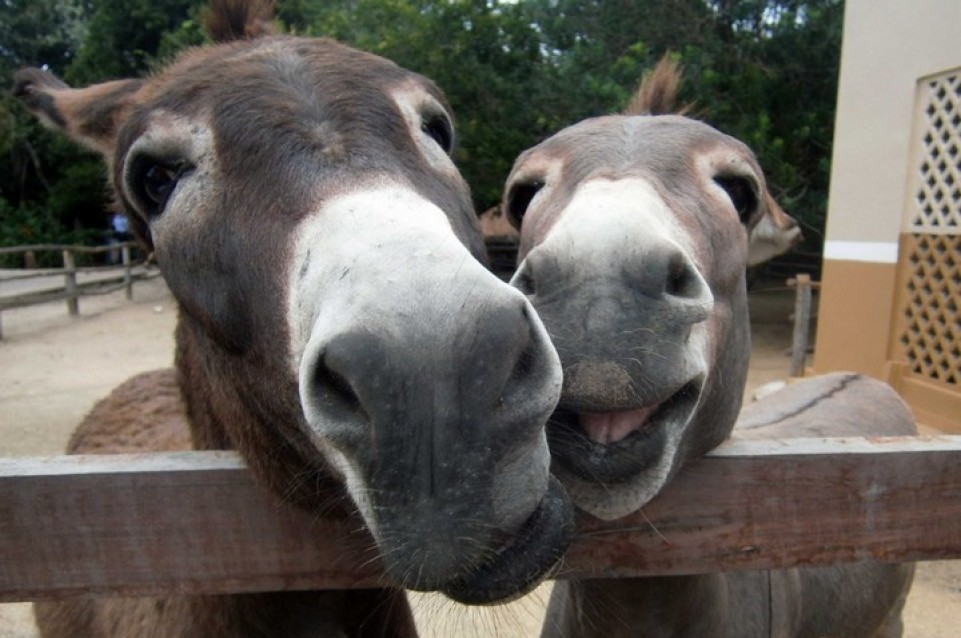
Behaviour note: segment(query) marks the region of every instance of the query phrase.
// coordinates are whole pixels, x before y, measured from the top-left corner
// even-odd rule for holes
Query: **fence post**
[[[795,279],[796,293],[791,358],[789,373],[791,377],[799,377],[803,375],[807,351],[811,308],[811,277],[807,274],[799,274]]]
[[[121,249],[122,261],[124,269],[124,283],[126,298],[128,301],[133,299],[133,284],[131,258],[131,250],[129,244],[124,244]]]
[[[72,251],[68,249],[63,250],[63,259],[65,282],[65,291],[67,296],[67,300],[68,313],[72,316],[79,316],[78,295],[75,258]]]

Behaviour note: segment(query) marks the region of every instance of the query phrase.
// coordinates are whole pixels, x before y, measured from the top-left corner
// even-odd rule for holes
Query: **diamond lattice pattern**
[[[906,306],[903,311],[905,328],[900,339],[912,372],[926,378],[961,387],[961,315],[958,310],[961,305],[961,235],[912,235],[909,260],[911,273],[907,285]]]
[[[961,73],[956,72],[927,81],[923,118],[922,156],[915,195],[911,226],[912,232],[961,232]]]

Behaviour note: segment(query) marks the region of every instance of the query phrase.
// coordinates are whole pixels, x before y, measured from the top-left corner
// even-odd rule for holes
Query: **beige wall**
[[[895,315],[895,273],[908,181],[916,89],[917,79],[961,65],[961,0],[847,0],[846,6],[824,261],[814,369],[819,373],[842,369],[859,371],[882,379],[888,376],[889,334]]]
[[[826,239],[827,258],[854,259],[860,261],[895,261],[907,176],[907,160],[912,130],[915,87],[918,78],[961,65],[961,0],[846,0],[844,31]],[[856,242],[863,245],[848,245],[843,242]]]

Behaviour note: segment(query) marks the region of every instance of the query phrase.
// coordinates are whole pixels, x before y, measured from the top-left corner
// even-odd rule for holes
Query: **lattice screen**
[[[902,245],[902,259],[906,259],[906,288],[900,295],[904,321],[899,341],[913,374],[954,386],[961,386],[961,217],[961,70],[956,70],[923,82],[918,103],[920,124],[915,157],[920,158],[910,184],[913,197],[906,213],[910,235]]]
[[[911,232],[930,232],[961,231],[961,73],[953,73],[926,81],[926,99],[922,97],[924,130],[922,140],[922,156],[914,199],[915,207],[911,221]]]
[[[912,275],[906,285],[903,331],[900,339],[913,374],[954,385],[961,385],[961,315],[958,310],[961,305],[961,235],[914,235],[909,242]]]

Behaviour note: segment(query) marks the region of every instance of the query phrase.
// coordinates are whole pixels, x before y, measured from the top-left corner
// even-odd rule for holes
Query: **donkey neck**
[[[235,355],[218,347],[205,333],[197,321],[181,310],[177,326],[175,363],[194,450],[237,450],[246,462],[258,481],[303,507],[346,508],[342,483],[322,460],[310,452],[313,446],[300,422],[301,410],[295,388],[282,387],[281,375],[267,367],[256,354]]]
[[[541,638],[624,638],[642,636],[646,638],[698,638],[709,635],[718,638],[768,638],[771,634],[771,614],[768,572],[743,572],[735,574],[713,574],[625,579],[604,579],[573,581],[556,581]]]
[[[386,589],[369,590],[285,592],[196,597],[181,599],[180,617],[187,621],[184,633],[172,633],[181,636],[248,636],[268,634],[293,638],[312,638],[335,635],[349,635],[361,638],[411,638],[417,635],[413,617],[402,590]],[[173,604],[176,611],[178,599]]]
[[[223,390],[225,380],[214,378],[214,363],[210,360],[214,355],[207,339],[200,335],[198,328],[181,309],[175,332],[176,346],[175,361],[181,393],[185,403],[189,426],[194,448],[200,450],[213,450],[234,449],[238,446],[231,441],[225,421],[229,416],[223,408],[226,403]]]

